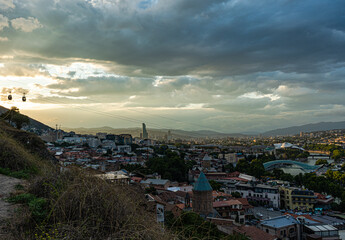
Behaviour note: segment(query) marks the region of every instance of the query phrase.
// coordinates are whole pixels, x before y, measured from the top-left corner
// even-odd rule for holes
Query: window
[[[266,229],[266,233],[269,233],[269,229]]]

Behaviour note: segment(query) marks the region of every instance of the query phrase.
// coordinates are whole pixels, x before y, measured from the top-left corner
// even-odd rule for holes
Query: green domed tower
[[[195,184],[193,191],[193,201],[192,203],[193,211],[201,215],[207,216],[213,212],[213,203],[212,190],[213,190],[209,182],[203,172],[201,172],[196,183]]]

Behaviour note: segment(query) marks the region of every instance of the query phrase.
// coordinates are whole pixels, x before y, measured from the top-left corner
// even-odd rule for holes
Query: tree
[[[29,124],[30,122],[29,117],[20,113],[18,108],[16,107],[12,107],[11,109],[1,115],[0,117],[7,121],[11,124],[14,123],[17,129],[21,129],[25,124]]]
[[[249,174],[250,174],[256,177],[256,178],[260,178],[261,176],[265,174],[265,169],[261,161],[256,159],[251,162],[250,167]]]
[[[238,192],[233,192],[231,193],[232,197],[237,198],[241,198],[242,197],[240,193]]]
[[[315,165],[319,165],[328,164],[328,161],[325,159],[318,159],[315,163]]]
[[[242,160],[239,160],[236,166],[236,170],[240,172],[246,172],[244,173],[248,172],[249,168],[250,170],[250,165],[248,161],[244,159],[240,159]]]
[[[232,163],[228,163],[228,164],[224,166],[224,168],[226,172],[230,172],[230,173],[235,171],[235,168]]]
[[[219,191],[222,186],[222,184],[213,180],[210,180],[209,182],[213,190],[218,191]]]
[[[153,172],[156,172],[160,174],[164,179],[168,179],[172,181],[176,181],[180,182],[188,180],[187,179],[187,177],[188,167],[183,159],[176,153],[168,150],[168,151],[164,152],[167,154],[162,158],[156,157],[155,158],[151,158],[146,162],[146,166]]]
[[[336,161],[340,159],[342,156],[342,154],[340,150],[334,150],[332,154],[332,158]]]

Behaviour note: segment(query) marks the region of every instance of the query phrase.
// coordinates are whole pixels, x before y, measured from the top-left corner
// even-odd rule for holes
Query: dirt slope
[[[0,239],[11,239],[10,235],[6,231],[6,224],[11,221],[11,217],[14,212],[14,206],[4,200],[8,197],[9,197],[11,192],[15,191],[15,186],[23,182],[23,180],[18,179],[6,176],[0,174]]]

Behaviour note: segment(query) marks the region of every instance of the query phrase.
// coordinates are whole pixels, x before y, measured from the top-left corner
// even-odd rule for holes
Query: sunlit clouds
[[[139,127],[141,122],[148,122],[147,127],[177,128],[193,130],[206,129],[224,132],[258,132],[283,127],[321,121],[342,121],[345,116],[345,20],[343,12],[345,4],[342,0],[327,2],[319,0],[288,1],[282,0],[245,1],[231,0],[224,1],[168,0],[140,1],[56,0],[0,0],[0,77],[1,105],[7,107],[16,106],[25,113],[51,126],[58,124],[68,127],[95,127],[99,126],[124,127]],[[23,103],[20,98],[25,93],[28,101]],[[6,96],[11,92],[13,99],[10,103]]]

